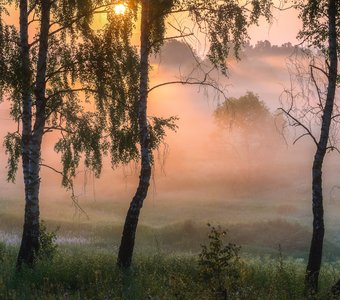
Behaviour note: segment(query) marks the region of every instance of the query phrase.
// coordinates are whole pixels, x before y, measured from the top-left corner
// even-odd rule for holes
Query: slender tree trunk
[[[320,138],[314,159],[312,171],[312,185],[313,197],[312,201],[313,207],[313,232],[309,255],[308,265],[307,265],[305,281],[306,289],[309,294],[317,293],[318,289],[318,279],[321,265],[324,234],[324,218],[323,203],[322,180],[322,167],[328,144],[329,134],[333,111],[336,87],[337,71],[337,44],[336,21],[336,4],[335,0],[329,0],[328,5],[328,17],[329,21],[328,25],[329,43],[329,62],[330,62],[328,74],[328,87],[327,96],[322,119],[322,124]]]
[[[140,53],[141,57],[140,68],[140,94],[138,116],[139,129],[141,152],[141,168],[138,188],[131,202],[126,218],[122,235],[117,264],[122,268],[129,268],[131,264],[134,247],[135,237],[140,211],[147,194],[150,182],[151,172],[151,155],[149,147],[149,133],[147,117],[148,78],[149,72],[149,53],[150,49],[149,40],[149,0],[142,0],[141,25],[141,46]]]
[[[28,7],[27,0],[20,0],[20,38],[21,58],[22,102],[22,161],[24,178],[25,192],[25,216],[22,240],[17,262],[17,267],[20,268],[23,261],[30,265],[33,260],[33,252],[37,250],[39,245],[37,236],[39,231],[39,225],[30,221],[33,219],[39,218],[35,212],[39,209],[37,207],[33,207],[33,212],[31,208],[32,204],[29,201],[30,174],[29,173],[30,165],[29,146],[31,137],[32,123],[32,109],[31,86],[31,74],[28,39]]]
[[[38,55],[37,72],[34,92],[36,100],[36,113],[33,131],[32,130],[32,105],[30,87],[23,87],[23,95],[29,95],[23,99],[23,163],[25,190],[25,215],[22,239],[16,266],[19,270],[24,262],[29,266],[33,266],[35,256],[39,250],[39,200],[40,178],[39,176],[40,170],[41,144],[45,122],[45,111],[46,101],[45,97],[46,83],[46,71],[48,47],[48,38],[50,22],[50,0],[41,0],[41,19],[39,51]],[[27,25],[27,1],[21,1],[23,4],[21,13],[25,16],[22,21],[23,24],[21,29],[26,29],[21,33],[27,46],[27,54],[25,51],[25,62],[22,57],[23,69],[30,66],[29,55]],[[23,81],[25,80],[25,76],[23,76]],[[28,113],[24,112],[28,109]]]

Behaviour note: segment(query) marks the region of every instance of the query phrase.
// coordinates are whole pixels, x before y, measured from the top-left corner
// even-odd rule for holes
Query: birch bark
[[[36,100],[36,113],[32,132],[32,106],[31,83],[31,76],[28,37],[28,13],[27,0],[20,0],[20,28],[22,59],[22,100],[23,114],[22,121],[23,125],[22,134],[22,150],[25,191],[25,213],[22,240],[17,260],[17,269],[21,267],[23,263],[33,266],[35,256],[39,250],[39,218],[40,212],[39,208],[40,170],[41,146],[42,139],[45,122],[45,114],[46,100],[45,96],[46,86],[46,72],[48,49],[48,40],[50,24],[50,0],[41,0],[41,21],[39,37],[39,47],[37,68],[34,92]]]
[[[125,268],[129,268],[131,264],[135,240],[136,228],[137,228],[140,212],[147,194],[150,182],[151,174],[151,155],[149,147],[149,130],[147,118],[147,107],[148,87],[149,65],[150,44],[149,39],[150,32],[149,15],[149,0],[142,0],[141,3],[142,7],[141,14],[141,25],[140,74],[140,94],[138,114],[139,135],[141,150],[141,168],[138,187],[136,192],[132,200],[126,217],[119,250],[118,259],[118,266]]]
[[[336,86],[338,62],[337,51],[338,46],[337,43],[336,20],[336,0],[328,0],[328,26],[329,60],[328,81],[327,96],[322,119],[322,125],[320,135],[320,137],[314,159],[312,170],[312,188],[313,222],[313,231],[309,255],[308,263],[306,271],[305,283],[307,291],[313,293],[317,292],[318,288],[318,279],[321,265],[323,245],[324,233],[325,232],[324,225],[323,195],[322,186],[322,168],[328,144],[331,123],[334,105]]]

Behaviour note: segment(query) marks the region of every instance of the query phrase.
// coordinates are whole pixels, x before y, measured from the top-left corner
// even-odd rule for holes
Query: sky
[[[272,22],[268,23],[264,18],[260,18],[258,26],[254,24],[249,30],[250,42],[253,44],[260,40],[268,40],[275,45],[282,45],[283,43],[290,42],[293,44],[299,43],[296,38],[298,32],[301,27],[301,22],[298,17],[298,11],[293,9],[286,10],[274,9],[273,14]],[[106,20],[105,15],[97,15],[95,18],[95,25],[98,29],[105,24]],[[185,14],[180,15],[176,14],[177,20],[184,25],[188,25],[189,28],[192,27]],[[178,35],[177,31],[172,30],[170,26],[168,26],[168,36],[174,35]],[[139,43],[138,28],[137,26],[134,39],[137,45]],[[275,7],[280,7],[280,5],[281,0],[274,0]],[[171,17],[168,21],[171,23],[176,24]],[[286,4],[281,7],[286,7],[290,4]]]
[[[254,44],[260,40],[269,40],[272,44],[276,45],[280,45],[288,41],[294,44],[298,42],[296,38],[298,32],[301,27],[301,22],[298,17],[298,11],[293,9],[285,10],[273,9],[273,18],[270,24],[263,18],[260,19],[258,26],[254,25],[250,28],[249,32],[251,43]],[[13,8],[12,8],[8,16],[5,16],[5,20],[11,23],[18,24],[18,10]],[[105,14],[99,14],[94,17],[94,27],[99,28],[105,24],[106,20]],[[274,0],[274,4],[279,7],[281,0]],[[138,38],[136,35],[136,44]],[[283,7],[287,7],[288,3],[287,5]]]
[[[301,21],[298,17],[298,11],[293,9],[287,10],[280,10],[276,9],[273,13],[273,20],[271,24],[268,24],[265,19],[261,19],[258,26],[254,26],[250,29],[249,34],[251,38],[251,43],[254,44],[260,40],[269,40],[272,44],[277,45],[282,45],[283,43],[290,42],[293,44],[298,44],[297,36],[298,32],[302,25]]]

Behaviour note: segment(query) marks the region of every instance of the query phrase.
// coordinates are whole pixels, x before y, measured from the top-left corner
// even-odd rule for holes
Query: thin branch
[[[340,150],[335,146],[329,146],[326,148],[326,152],[327,150],[330,151],[334,151],[334,150],[340,154]]]
[[[71,134],[72,134],[76,133],[70,130],[68,130],[60,126],[48,126],[50,127],[45,127],[43,133],[43,134],[48,133],[49,133],[55,130],[60,131],[61,131]]]
[[[282,108],[279,108],[279,110],[280,110],[284,113],[295,122],[295,125],[302,127],[312,139],[317,147],[318,147],[318,143],[316,139],[309,128],[307,127],[302,123],[288,111]]]
[[[221,89],[212,83],[206,82],[204,80],[202,81],[193,82],[188,80],[178,80],[176,81],[171,81],[159,84],[154,86],[148,90],[148,93],[158,88],[163,87],[169,85],[177,84],[188,85],[195,85],[212,87],[213,88],[221,94],[222,94],[225,99],[227,99],[227,97],[222,89]]]
[[[310,136],[310,134],[309,133],[305,133],[301,135],[293,141],[293,145],[297,142],[302,138],[306,136]]]
[[[76,89],[69,89],[59,90],[52,94],[50,94],[47,98],[46,96],[46,101],[61,94],[75,93],[82,92],[87,92],[97,94],[99,93],[99,91],[94,89],[86,88],[78,88]]]
[[[332,120],[337,118],[340,117],[340,114],[335,114],[337,115],[332,116]]]
[[[183,38],[195,35],[192,33],[187,33],[189,34],[184,34],[176,36],[164,37],[162,40],[162,41],[174,39]]]
[[[27,15],[29,16],[35,9],[38,3],[38,0],[36,0],[30,9],[28,10]]]
[[[46,75],[46,79],[45,81],[46,83],[55,75],[66,72],[67,71],[67,67],[63,65],[59,67],[59,68],[52,72]]]
[[[310,65],[310,69],[311,77],[317,92],[318,96],[319,104],[323,111],[324,107],[322,101],[321,92],[314,75],[313,68],[314,67],[316,66]]]
[[[35,22],[39,22],[41,20],[37,19],[33,19],[28,22],[28,26],[29,26],[33,23]]]
[[[326,77],[327,79],[329,77],[328,73],[326,71],[319,67],[315,65],[312,65],[311,63],[310,67],[318,70],[323,73]]]
[[[51,170],[60,175],[68,181],[71,191],[71,198],[73,203],[76,207],[78,209],[85,215],[88,220],[90,219],[89,216],[83,208],[82,208],[77,200],[77,196],[75,196],[73,184],[73,182],[63,174],[64,173],[56,169],[55,168],[45,164],[41,163],[40,162],[40,166],[45,167]]]
[[[46,101],[50,100],[52,98],[62,94],[76,93],[81,92],[87,92],[89,93],[98,95],[99,94],[110,99],[113,99],[118,102],[125,105],[126,103],[121,100],[118,98],[113,98],[112,95],[103,92],[95,89],[87,88],[74,88],[76,89],[69,88],[71,89],[67,89],[56,91],[55,93],[51,94],[47,97],[46,96]]]
[[[292,9],[296,9],[300,7],[299,6],[298,4],[291,4],[290,6],[286,6],[285,8],[285,3],[286,5],[287,1],[280,1],[279,6],[275,5],[272,6],[273,8],[278,10],[280,11],[284,11]]]

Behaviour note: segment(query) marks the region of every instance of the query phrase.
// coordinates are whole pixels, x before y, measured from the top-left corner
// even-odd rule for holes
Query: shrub
[[[39,252],[37,258],[41,260],[52,260],[55,256],[57,252],[58,248],[58,245],[56,244],[57,236],[57,231],[60,229],[58,228],[55,230],[50,232],[48,231],[44,221],[41,221],[40,226],[40,238],[39,236],[40,247]]]
[[[0,242],[0,262],[3,262],[4,261],[5,253],[5,244],[4,244]]]
[[[201,277],[211,290],[215,293],[218,298],[227,299],[227,291],[230,293],[235,293],[237,288],[237,282],[240,276],[240,266],[239,255],[240,247],[232,243],[225,243],[225,239],[227,232],[219,227],[215,227],[208,224],[210,231],[208,238],[208,245],[201,245],[202,249],[199,255],[199,264]]]

